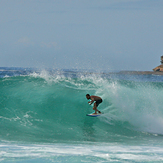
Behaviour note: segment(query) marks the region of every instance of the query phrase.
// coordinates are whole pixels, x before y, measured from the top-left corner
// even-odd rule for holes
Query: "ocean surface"
[[[72,70],[42,70],[26,68],[9,68],[1,67],[0,70],[0,161],[5,163],[12,162],[24,163],[31,162],[44,162],[48,163],[55,162],[110,162],[117,163],[126,162],[130,163],[145,162],[163,162],[163,76],[155,75],[134,75],[115,73]],[[98,108],[104,114],[98,117],[89,117],[85,115],[91,113],[93,105],[88,105],[88,101],[85,96],[87,93],[102,97],[103,101]]]

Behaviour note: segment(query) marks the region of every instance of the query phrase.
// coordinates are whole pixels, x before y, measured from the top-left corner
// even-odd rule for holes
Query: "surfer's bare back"
[[[94,103],[93,110],[95,110],[95,113],[93,114],[97,114],[97,112],[101,113],[97,108],[100,103],[102,103],[102,98],[98,96],[93,96],[95,95],[89,96],[91,95],[87,94],[86,97],[89,101],[90,98],[92,100],[88,102],[90,105],[95,101],[97,102]]]

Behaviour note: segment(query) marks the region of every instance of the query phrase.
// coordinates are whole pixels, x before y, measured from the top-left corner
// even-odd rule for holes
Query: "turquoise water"
[[[162,137],[163,133],[163,77],[152,75],[130,75],[111,73],[86,72],[65,70],[37,70],[18,68],[0,68],[0,162],[8,162],[12,161],[19,162],[163,162],[163,157],[162,155],[163,149]],[[102,96],[103,103],[99,105],[99,110],[105,113],[99,117],[88,117],[87,114],[93,111],[85,96],[87,94]]]

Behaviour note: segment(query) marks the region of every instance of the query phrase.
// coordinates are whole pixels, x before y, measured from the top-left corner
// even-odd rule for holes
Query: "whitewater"
[[[98,72],[82,70],[64,70],[46,69],[42,70],[27,68],[9,68],[1,67],[0,70],[0,162],[85,162],[159,162],[163,162],[163,93],[163,76],[150,74],[146,75],[126,74],[124,73]],[[104,113],[98,117],[89,117],[85,115],[93,112],[92,105],[88,105],[88,101],[85,96],[89,93],[91,95],[96,95],[102,97],[103,101],[97,108]]]

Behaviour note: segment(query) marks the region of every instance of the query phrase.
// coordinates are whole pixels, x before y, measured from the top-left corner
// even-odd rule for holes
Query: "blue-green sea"
[[[63,70],[43,69],[45,70],[26,68],[9,68],[1,67],[0,70],[0,161],[5,163],[12,162],[24,163],[31,162],[44,162],[48,163],[55,162],[99,162],[105,163],[109,162],[118,163],[125,162],[129,163],[146,162],[163,162],[163,76],[159,75],[138,75],[104,72],[98,72],[82,70]],[[88,117],[87,114],[92,112],[93,105],[89,105],[85,96],[88,92],[91,95],[96,95],[101,97],[103,101],[98,108],[103,114],[98,117]]]

